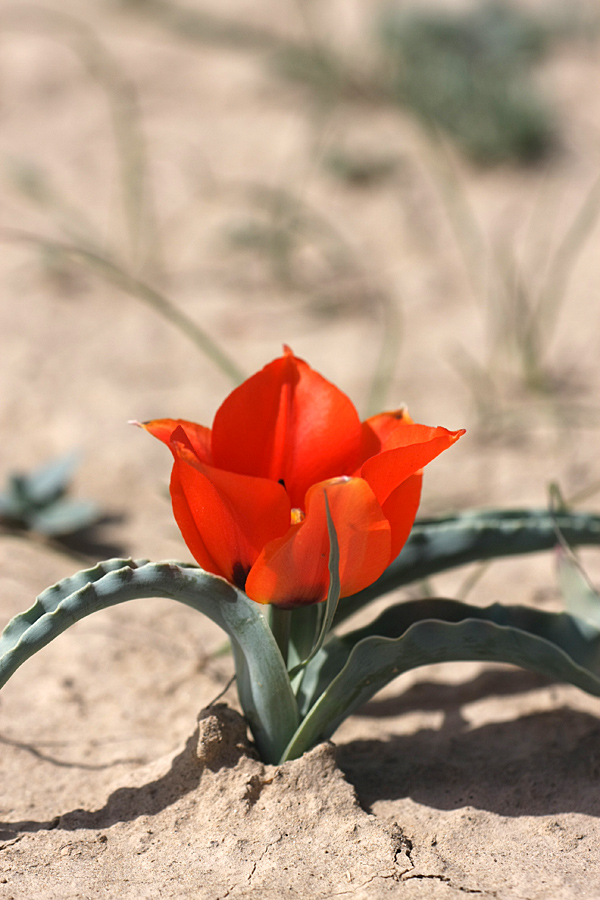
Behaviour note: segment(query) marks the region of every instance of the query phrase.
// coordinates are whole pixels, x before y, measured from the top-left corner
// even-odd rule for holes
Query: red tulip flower
[[[162,419],[144,423],[144,428],[172,449],[174,463],[170,488],[175,518],[190,552],[201,567],[230,581],[257,602],[289,609],[322,601],[327,597],[329,548],[325,494],[339,543],[341,596],[349,596],[373,583],[402,549],[413,524],[420,499],[423,468],[465,433],[415,424],[404,410],[380,413],[361,423],[350,398],[286,349],[283,357],[276,359],[235,389],[217,410],[212,429],[183,420]]]

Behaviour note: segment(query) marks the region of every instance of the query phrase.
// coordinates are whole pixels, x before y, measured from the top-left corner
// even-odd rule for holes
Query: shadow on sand
[[[600,816],[600,718],[566,707],[471,729],[461,715],[461,706],[491,696],[512,696],[550,685],[550,681],[528,672],[493,669],[462,685],[419,683],[398,697],[369,703],[358,712],[361,717],[395,717],[414,710],[441,710],[446,714],[441,730],[423,729],[413,734],[395,736],[388,740],[357,740],[337,747],[337,763],[354,786],[361,804],[368,810],[378,801],[408,798],[435,809],[448,810],[469,806],[507,816],[539,816],[570,812]],[[143,816],[154,816],[199,786],[205,766],[198,760],[198,728],[172,762],[167,774],[142,786],[115,789],[103,807],[93,811],[75,809],[47,821],[0,822],[0,840],[9,840],[19,833],[52,830],[102,829]],[[235,764],[242,750],[233,755],[212,768]]]
[[[447,810],[470,806],[507,816],[544,815],[572,812],[600,816],[600,718],[566,707],[472,728],[461,715],[461,706],[492,696],[513,696],[552,684],[541,676],[517,670],[492,670],[460,686],[422,682],[395,698],[369,703],[358,712],[363,717],[397,716],[417,710],[441,710],[446,715],[441,730],[424,729],[414,734],[396,736],[386,740],[357,740],[338,747],[337,760],[349,781],[354,785],[361,804],[368,810],[378,801],[407,798],[436,809]]]

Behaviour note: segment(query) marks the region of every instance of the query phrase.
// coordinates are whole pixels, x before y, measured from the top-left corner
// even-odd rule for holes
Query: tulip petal
[[[404,406],[396,410],[380,413],[373,416],[362,423],[361,448],[361,463],[381,452],[384,443],[397,428],[414,423]]]
[[[170,485],[170,491],[174,516],[178,527],[190,552],[195,560],[206,572],[227,577],[219,564],[215,561],[209,552],[203,540],[189,501],[181,481],[180,470],[184,464],[176,459],[172,471]]]
[[[269,364],[231,393],[216,413],[212,433],[213,463],[222,469],[283,482],[294,507],[304,508],[305,495],[310,486],[326,479],[353,473],[360,462],[361,425],[355,407],[347,396],[286,349],[285,355]]]
[[[339,478],[314,485],[308,492],[306,499],[306,517],[302,523],[292,526],[286,535],[267,544],[247,577],[246,591],[251,598],[262,603],[271,603],[284,608],[291,608],[323,601],[327,595],[329,576],[328,569],[329,543],[324,496],[326,492],[339,544],[341,591],[342,597],[355,593],[375,581],[390,562],[391,544],[391,531],[390,526],[367,483],[359,478]]]
[[[208,464],[212,463],[211,450],[211,430],[207,427],[183,419],[159,419],[139,424],[147,431],[169,447],[176,428],[182,428],[196,455],[200,461]]]
[[[391,530],[391,547],[390,562],[396,558],[407,540],[415,520],[419,505],[423,478],[422,473],[418,472],[407,479],[394,489],[382,506],[383,512],[390,524]]]
[[[246,576],[265,544],[286,533],[290,522],[290,505],[285,490],[276,482],[222,471],[202,463],[197,459],[183,439],[183,433],[176,431],[171,446],[174,456],[174,465],[171,483],[171,493],[175,518],[190,551],[202,567],[225,578],[243,590],[245,586]]]
[[[433,428],[415,424],[411,424],[394,430],[383,444],[383,452],[367,460],[361,468],[361,476],[369,483],[379,503],[383,505],[393,491],[406,479],[417,472],[454,443],[465,433],[464,429],[452,432],[442,427]]]

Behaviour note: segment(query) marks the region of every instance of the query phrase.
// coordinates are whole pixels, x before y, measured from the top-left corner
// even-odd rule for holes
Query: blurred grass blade
[[[85,212],[73,205],[56,187],[47,174],[37,163],[24,159],[9,159],[7,165],[7,176],[12,187],[22,196],[42,210],[51,214],[53,222],[58,224],[63,234],[70,240],[80,245],[95,249],[100,249],[103,243]]]
[[[118,263],[107,256],[81,247],[27,232],[11,229],[3,229],[0,233],[7,239],[30,243],[69,258],[75,258],[87,264],[112,284],[151,307],[191,340],[199,350],[236,384],[241,382],[246,378],[231,357],[195,322],[157,290],[145,282],[131,275]]]
[[[91,28],[74,18],[64,16],[65,23],[73,31],[75,48],[91,76],[104,90],[109,104],[116,154],[119,167],[122,199],[129,240],[129,258],[134,269],[143,271],[149,267],[154,275],[160,274],[160,256],[158,244],[158,234],[154,214],[154,204],[150,189],[151,181],[147,175],[147,156],[141,121],[140,106],[135,85],[124,73],[115,56],[110,53]]]
[[[564,300],[567,293],[569,281],[576,264],[600,216],[600,175],[595,181],[584,199],[571,224],[564,235],[560,245],[555,253],[539,296],[530,316],[528,325],[525,331],[533,335],[532,339],[547,345],[551,338]]]
[[[401,315],[393,298],[382,292],[380,296],[380,306],[382,313],[383,334],[381,340],[381,345],[371,382],[367,407],[367,416],[373,415],[385,408],[387,404],[387,399],[394,376],[402,338]]]
[[[128,258],[134,271],[143,271],[149,267],[153,275],[160,274],[158,237],[150,179],[147,174],[147,156],[141,120],[140,107],[134,82],[127,77],[118,60],[107,48],[91,26],[81,18],[62,10],[23,5],[18,11],[17,21],[34,29],[52,34],[65,43],[77,54],[87,73],[104,92],[108,105],[115,149],[126,228],[126,239],[129,245]],[[50,202],[56,207],[57,197],[43,191],[44,184],[25,182],[24,187],[36,192],[38,201]],[[67,214],[67,224],[73,220],[72,211],[60,203],[57,208]],[[96,246],[96,242],[83,241],[86,246]]]

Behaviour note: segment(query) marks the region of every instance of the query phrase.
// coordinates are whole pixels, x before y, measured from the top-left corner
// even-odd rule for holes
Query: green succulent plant
[[[12,472],[8,476],[4,490],[0,494],[0,523],[10,528],[32,531],[47,537],[57,538],[72,535],[97,523],[101,517],[99,507],[93,501],[67,498],[67,493],[79,459],[75,452],[44,464],[30,472]]]

